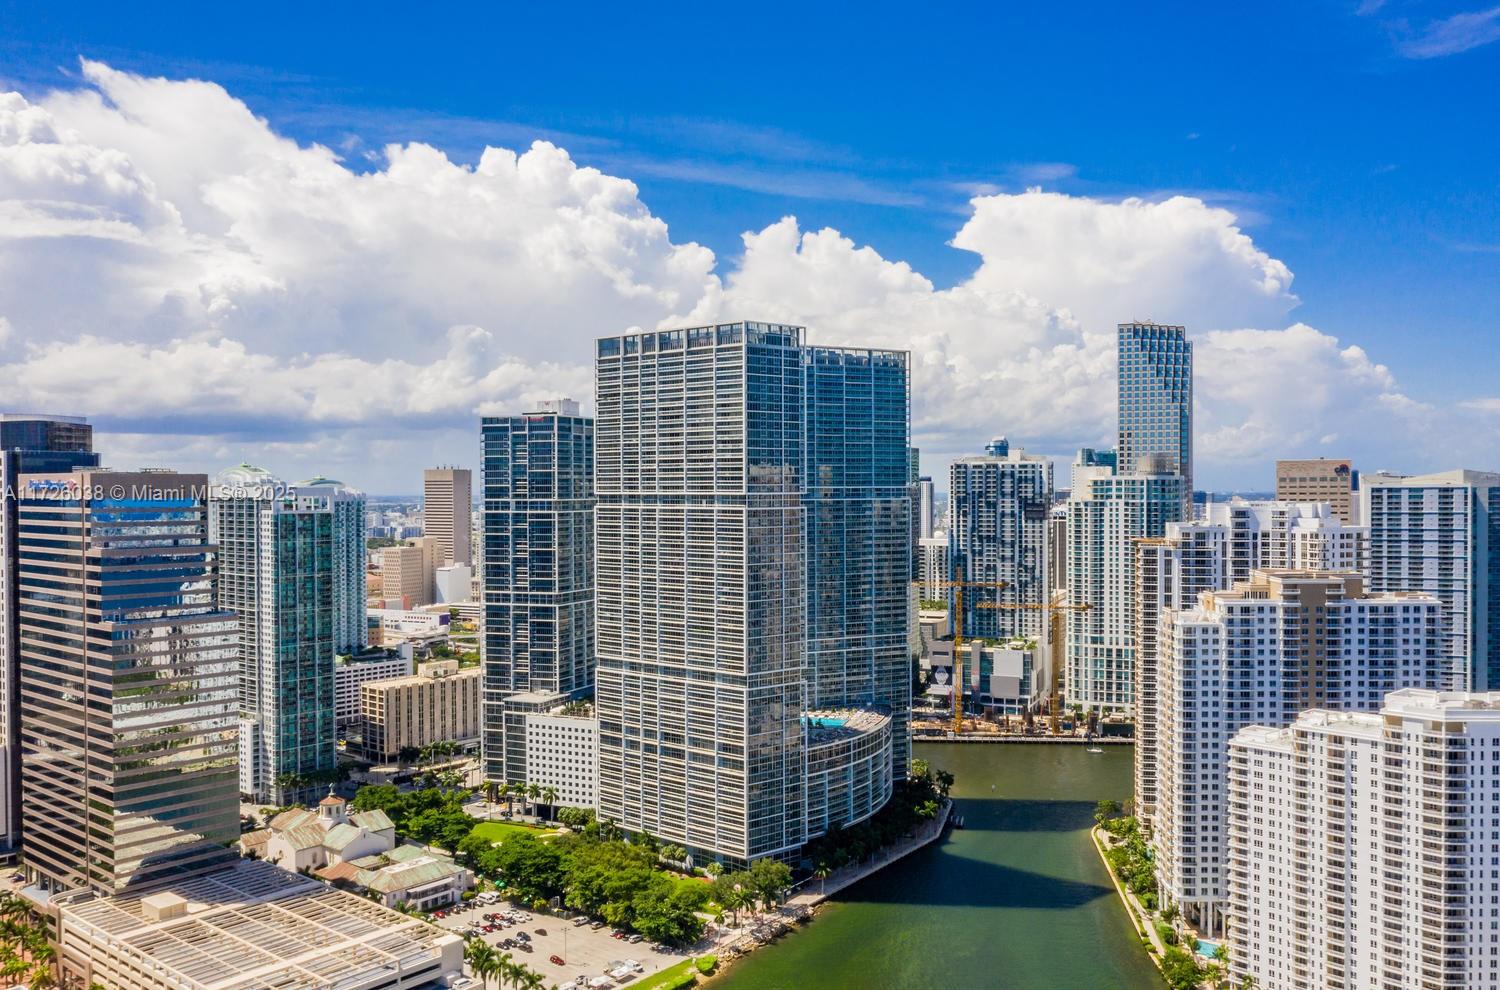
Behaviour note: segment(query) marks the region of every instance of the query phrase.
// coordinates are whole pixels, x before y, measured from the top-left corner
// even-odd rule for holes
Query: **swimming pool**
[[[828,717],[814,717],[807,720],[811,725],[826,728],[837,728],[844,727],[847,723],[847,719]]]
[[[1202,939],[1198,939],[1196,953],[1202,957],[1212,959],[1218,947],[1218,943]]]

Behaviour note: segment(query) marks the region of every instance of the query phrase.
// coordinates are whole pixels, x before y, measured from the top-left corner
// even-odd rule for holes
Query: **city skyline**
[[[326,471],[372,493],[411,491],[418,467],[477,460],[467,422],[561,394],[587,400],[590,334],[767,318],[809,326],[809,341],[913,349],[913,443],[924,451],[923,473],[944,480],[948,462],[998,433],[1052,458],[1109,440],[1113,325],[1137,319],[1185,325],[1198,351],[1196,479],[1202,489],[1270,490],[1272,457],[1346,456],[1369,469],[1425,472],[1494,462],[1496,398],[1483,344],[1496,299],[1493,199],[1475,195],[1498,151],[1493,129],[1460,125],[1453,115],[1500,53],[1452,2],[1401,12],[1396,4],[1297,12],[1280,38],[1257,18],[1217,11],[1196,21],[1101,10],[1116,42],[1173,37],[1183,73],[1220,44],[1295,63],[1315,39],[1326,81],[1262,79],[1281,99],[1244,99],[1237,82],[1202,74],[1190,95],[1167,73],[1112,74],[1101,58],[1057,91],[979,70],[987,88],[946,95],[936,80],[877,81],[841,53],[834,63],[876,88],[902,127],[869,127],[845,86],[803,108],[786,87],[719,77],[664,111],[661,73],[591,60],[575,82],[555,70],[492,87],[423,82],[400,101],[358,56],[310,59],[299,41],[264,38],[241,52],[69,12],[40,25],[18,10],[7,50],[0,194],[25,234],[0,244],[0,375],[20,408],[90,414],[117,466],[169,462],[199,471],[241,461],[278,465],[290,477]],[[1049,25],[986,13],[994,29],[1027,31],[1029,59],[1081,42]],[[957,127],[958,106],[983,115],[1023,112],[1021,128]],[[458,77],[476,71],[472,43],[448,41]],[[89,293],[41,292],[59,264]],[[502,31],[491,41],[535,69],[534,55]],[[1045,114],[1060,100],[1083,116],[1062,129]],[[1396,99],[1421,101],[1422,114],[1384,112],[1370,116]],[[1443,458],[1422,439],[1437,431],[1457,438]],[[1108,115],[1077,88],[1126,103]],[[144,387],[122,391],[107,372],[118,367]],[[809,39],[833,26],[802,14]],[[1262,105],[1298,108],[1284,115],[1251,112]],[[1144,141],[1156,154],[1120,154]]]

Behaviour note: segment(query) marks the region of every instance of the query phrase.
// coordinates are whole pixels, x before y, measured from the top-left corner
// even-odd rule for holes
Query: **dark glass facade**
[[[237,631],[235,617],[216,605],[214,548],[207,537],[206,476],[88,471],[69,475],[24,475],[20,478],[17,531],[23,848],[27,871],[53,888],[91,887],[112,892],[164,876],[216,866],[232,855],[225,847],[237,836]]]
[[[485,779],[526,784],[525,711],[548,707],[539,701],[506,703],[517,695],[581,697],[592,691],[594,680],[594,424],[567,402],[568,412],[548,411],[483,419],[483,725],[481,743]]]

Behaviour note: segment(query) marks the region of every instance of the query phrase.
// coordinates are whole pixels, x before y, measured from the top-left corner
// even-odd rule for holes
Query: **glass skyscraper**
[[[1187,340],[1184,327],[1141,323],[1118,324],[1118,472],[1178,473],[1184,479],[1184,505],[1190,505],[1193,491],[1192,452],[1193,382],[1192,343]],[[1149,467],[1141,461],[1150,458]]]
[[[874,706],[891,711],[895,780],[904,779],[908,765],[911,679],[907,626],[912,577],[909,538],[902,530],[913,513],[905,446],[909,431],[908,356],[907,352],[808,347],[805,354],[807,415],[806,478],[807,657],[811,708]]]
[[[749,322],[606,338],[598,342],[597,495],[599,789],[601,815],[686,847],[694,856],[741,862],[794,851],[836,815],[820,803],[817,823],[809,825],[809,752],[839,728],[803,720],[809,704],[890,712],[866,720],[876,737],[899,718],[902,739],[889,761],[905,770],[910,682],[906,645],[910,568],[907,355],[896,352],[806,347],[802,328]]]
[[[281,805],[309,799],[330,782],[336,763],[335,655],[359,652],[365,641],[365,624],[351,622],[352,605],[362,605],[365,595],[363,519],[364,495],[324,478],[291,488],[262,469],[241,465],[220,473],[210,493],[209,534],[219,553],[218,603],[239,618],[240,792],[255,800]]]
[[[594,680],[594,424],[572,400],[557,400],[524,415],[483,418],[483,696],[482,759],[486,780],[527,784],[525,715],[592,691]]]
[[[696,853],[742,861],[793,851],[805,842],[805,743],[801,717],[807,694],[802,498],[805,389],[801,327],[744,323],[605,338],[598,341],[596,438],[599,773],[600,814],[633,831],[644,830]]]
[[[206,476],[162,471],[122,472],[86,470],[72,473],[22,474],[18,480],[17,526],[23,845],[27,871],[52,888],[89,887],[111,892],[154,879],[215,867],[233,855],[225,848],[238,836],[236,699],[238,686],[236,617],[215,603],[215,554],[207,534]]]
[[[16,482],[21,473],[52,471],[70,472],[74,467],[98,467],[100,456],[92,451],[92,428],[83,418],[0,413],[0,481],[4,487],[4,504],[0,508],[0,857],[8,858],[16,852],[20,841],[20,792],[18,687],[19,659],[17,648],[16,576],[18,561],[16,533],[17,517]]]

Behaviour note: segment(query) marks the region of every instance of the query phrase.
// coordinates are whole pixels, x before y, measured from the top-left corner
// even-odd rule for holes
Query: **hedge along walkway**
[[[1132,924],[1139,935],[1148,939],[1156,951],[1148,953],[1159,972],[1163,969],[1163,961],[1166,949],[1150,921],[1150,914],[1131,891],[1127,889],[1116,875],[1106,857],[1103,836],[1109,834],[1096,825],[1091,831],[1091,837],[1102,863],[1126,909]]]

